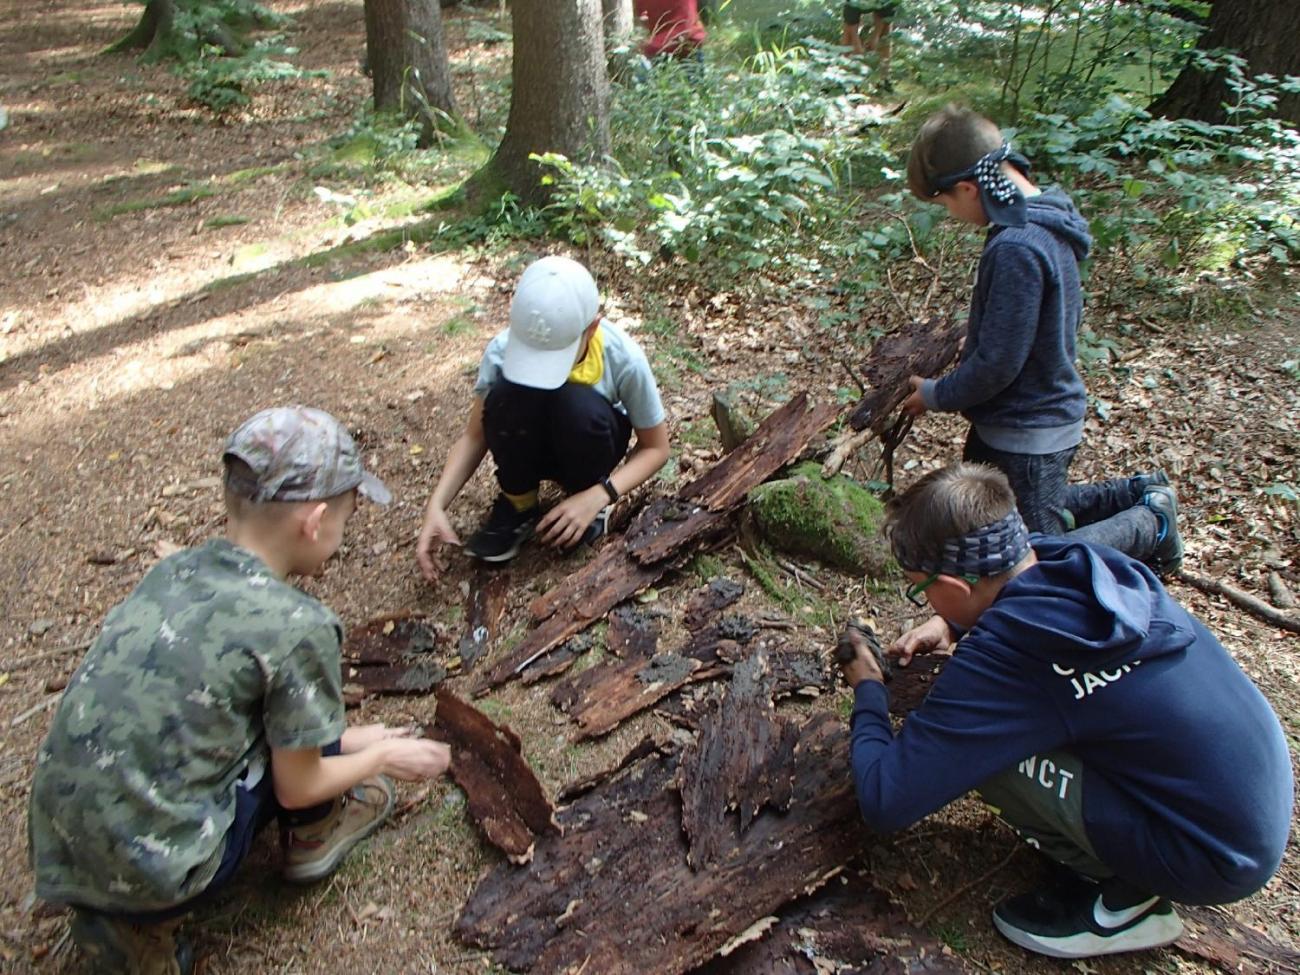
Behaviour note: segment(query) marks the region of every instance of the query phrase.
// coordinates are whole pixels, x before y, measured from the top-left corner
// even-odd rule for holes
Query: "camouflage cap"
[[[364,469],[356,444],[341,423],[326,411],[302,406],[267,408],[249,418],[231,434],[225,446],[222,458],[234,458],[246,463],[253,473],[253,481],[227,478],[227,483],[232,491],[254,502],[325,500],[355,489],[379,505],[392,501],[392,494],[380,479]]]

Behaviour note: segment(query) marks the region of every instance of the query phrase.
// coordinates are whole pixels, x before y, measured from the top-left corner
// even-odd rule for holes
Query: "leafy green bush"
[[[196,57],[180,66],[180,71],[189,81],[187,97],[219,114],[250,103],[249,91],[256,86],[270,82],[311,77],[326,77],[328,72],[304,70],[285,60],[276,60],[275,56],[291,56],[297,53],[296,49],[283,46],[280,38],[269,38],[258,41],[238,56],[226,56],[221,49],[208,45],[201,48]]]

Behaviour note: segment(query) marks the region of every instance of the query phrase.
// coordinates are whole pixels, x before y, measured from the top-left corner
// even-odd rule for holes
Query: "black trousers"
[[[569,383],[553,390],[543,390],[512,383],[502,378],[493,385],[484,402],[483,419],[486,442],[496,464],[498,483],[505,494],[520,495],[536,489],[543,479],[559,483],[567,495],[579,492],[605,479],[626,454],[633,429],[627,417],[591,386]]]
[[[1147,560],[1156,550],[1160,522],[1150,509],[1141,504],[1141,487],[1130,478],[1120,478],[1092,484],[1068,484],[1068,468],[1077,448],[1044,455],[1015,454],[991,448],[971,427],[963,454],[964,460],[988,464],[999,469],[1006,475],[1015,494],[1018,508],[1029,530],[1113,547],[1138,560]],[[1069,511],[1077,527],[1068,533],[1062,512]]]

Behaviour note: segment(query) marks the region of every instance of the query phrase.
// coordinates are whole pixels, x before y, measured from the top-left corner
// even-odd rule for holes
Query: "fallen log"
[[[957,357],[964,326],[937,315],[925,321],[914,321],[877,341],[861,366],[860,373],[867,392],[855,406],[849,417],[849,425],[855,430],[871,429],[879,436],[891,420],[895,410],[911,392],[908,382],[909,376],[935,377],[941,374]]]
[[[490,871],[474,889],[456,924],[456,935],[469,944],[490,950],[495,961],[512,970],[540,973],[599,971],[605,975],[679,975],[710,958],[732,938],[789,901],[818,888],[861,851],[866,832],[860,826],[851,783],[842,771],[848,736],[831,715],[818,714],[800,729],[789,812],[782,814],[766,808],[752,823],[737,846],[723,851],[715,868],[696,872],[687,862],[678,795],[672,786],[680,762],[675,750],[667,747],[633,763],[559,812],[562,834],[539,838],[531,864],[521,870],[502,864]]]
[[[511,728],[493,723],[485,714],[448,692],[440,691],[436,694],[437,710],[429,737],[448,743],[453,754],[449,774],[465,793],[469,812],[490,842],[502,850],[513,863],[525,863],[532,858],[535,843],[539,837],[553,835],[559,832],[553,808],[536,776],[523,758],[520,738]]]
[[[716,512],[699,505],[676,498],[660,498],[648,505],[629,527],[624,539],[627,552],[641,564],[651,564],[670,557],[692,543],[700,536],[714,533],[730,518],[727,511]]]

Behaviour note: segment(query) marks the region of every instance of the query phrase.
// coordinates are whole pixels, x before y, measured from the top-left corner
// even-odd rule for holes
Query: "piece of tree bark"
[[[744,584],[724,577],[715,577],[703,588],[698,590],[689,598],[683,617],[683,625],[689,630],[697,630],[713,619],[724,609],[731,605],[743,595],[745,590]]]
[[[684,501],[695,501],[712,512],[723,511],[742,502],[749,491],[795,459],[814,436],[831,425],[841,410],[833,404],[810,404],[807,392],[800,392],[766,418],[748,439],[702,476],[682,489],[677,496]]]
[[[458,647],[464,673],[468,673],[487,651],[504,613],[509,586],[509,576],[507,572],[477,567],[471,577],[466,606],[466,630],[459,642]]]
[[[798,736],[798,723],[775,714],[766,654],[760,651],[737,664],[718,708],[703,719],[696,740],[684,749],[675,784],[682,797],[682,826],[689,840],[688,862],[697,870],[715,867],[724,853],[738,849],[751,823],[765,805],[783,813],[790,807],[795,766],[794,749]]]
[[[579,658],[591,650],[594,641],[590,633],[584,632],[571,637],[553,651],[542,657],[522,671],[520,677],[521,683],[527,686],[568,671]]]
[[[789,901],[818,888],[860,852],[865,841],[850,780],[842,773],[848,735],[832,715],[818,714],[800,729],[790,807],[784,815],[765,809],[752,823],[736,848],[724,851],[715,868],[696,872],[687,864],[678,793],[671,787],[679,762],[670,750],[637,761],[560,811],[561,835],[539,839],[532,863],[522,870],[500,865],[486,875],[471,895],[457,923],[456,934],[467,943],[490,950],[496,962],[513,970],[544,974],[586,969],[607,975],[680,975],[711,957],[732,938]]]
[[[373,78],[374,108],[380,112],[393,112],[422,124],[421,145],[430,146],[436,129],[443,128],[457,115],[439,5],[432,0],[364,0],[368,64]]]
[[[610,54],[616,49],[629,43],[633,29],[634,20],[632,0],[601,0],[602,20],[606,54]]]
[[[1270,74],[1277,78],[1287,75],[1300,75],[1300,46],[1296,42],[1296,5],[1288,0],[1216,0],[1211,7],[1207,29],[1198,40],[1197,48],[1202,51],[1228,49],[1245,58],[1248,76]],[[1202,72],[1194,59],[1189,61],[1169,87],[1150,107],[1151,114],[1171,118],[1188,118],[1216,124],[1229,120],[1226,106],[1236,101],[1223,71]],[[1273,114],[1281,118],[1300,125],[1300,93],[1280,94]]]
[[[1177,573],[1176,578],[1208,594],[1222,596],[1238,607],[1250,613],[1267,624],[1296,633],[1300,633],[1300,616],[1283,612],[1254,596],[1224,582],[1198,574],[1186,569],[1182,569]]]
[[[1276,975],[1300,971],[1300,953],[1293,948],[1278,944],[1262,933],[1231,918],[1219,908],[1178,905],[1178,911],[1185,921],[1184,933],[1173,946],[1194,957],[1208,961],[1225,971],[1242,975]]]
[[[438,634],[421,613],[406,613],[378,617],[349,631],[342,653],[342,674],[345,684],[360,688],[365,695],[405,695],[430,693],[447,675],[447,668],[437,656]]]
[[[899,975],[969,975],[971,970],[959,956],[909,921],[903,910],[863,872],[854,871],[828,884],[822,891],[782,908],[776,921],[757,938],[737,946],[724,957],[718,957],[696,970],[693,975]]]
[[[625,550],[640,564],[656,563],[671,557],[694,543],[702,536],[716,534],[729,519],[730,513],[726,511],[713,512],[698,504],[683,501],[678,498],[660,498],[647,505],[629,527],[624,537]]]
[[[608,93],[601,0],[514,0],[512,7],[513,29],[512,95],[505,136],[486,168],[505,188],[527,203],[544,203],[548,190],[541,182],[542,169],[531,157],[535,154],[558,153],[576,163],[588,163],[604,158],[609,153]]]
[[[965,329],[941,317],[934,317],[924,322],[914,321],[877,341],[863,363],[860,372],[868,391],[854,407],[848,421],[854,430],[872,429],[879,436],[892,419],[895,410],[911,392],[908,382],[909,376],[938,377],[957,357],[959,343]]]
[[[1291,610],[1297,607],[1296,599],[1278,572],[1270,572],[1267,581],[1272,603],[1280,609]]]
[[[537,838],[559,833],[553,807],[532,770],[523,758],[520,738],[509,726],[495,724],[484,714],[448,692],[438,691],[437,706],[431,737],[450,744],[452,752],[451,777],[464,790],[469,811],[490,842],[502,850],[513,863],[527,863],[532,857]]]

